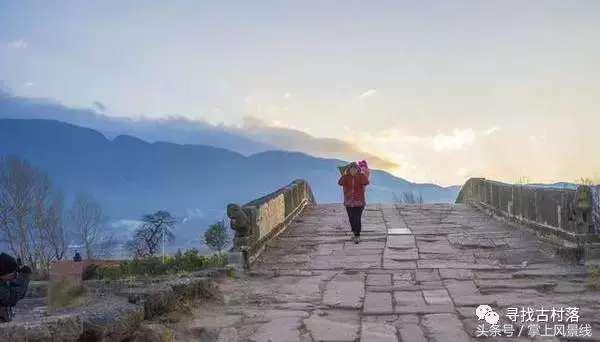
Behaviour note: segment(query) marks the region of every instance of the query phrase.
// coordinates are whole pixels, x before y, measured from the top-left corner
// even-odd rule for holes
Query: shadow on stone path
[[[225,305],[207,304],[197,309],[192,320],[183,323],[176,329],[176,338],[182,340],[199,330],[222,341],[391,341],[445,341],[454,342],[484,340],[492,341],[517,340],[505,337],[476,337],[477,326],[483,323],[475,318],[475,306],[487,303],[501,314],[500,326],[511,323],[505,316],[507,308],[526,306],[534,307],[571,306],[580,308],[580,322],[592,325],[594,341],[600,338],[600,293],[588,291],[586,269],[562,261],[553,255],[552,249],[537,240],[531,232],[510,227],[464,205],[444,204],[411,205],[398,208],[392,205],[371,205],[364,211],[362,242],[356,246],[351,240],[345,211],[342,205],[320,205],[309,210],[278,238],[270,243],[250,274],[240,279],[227,278],[219,285],[225,296]],[[518,340],[560,341],[560,337],[539,337],[533,338],[522,337]],[[517,333],[522,323],[516,323]]]

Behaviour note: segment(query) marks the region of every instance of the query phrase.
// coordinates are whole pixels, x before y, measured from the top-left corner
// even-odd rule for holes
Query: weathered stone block
[[[361,342],[396,342],[398,341],[396,333],[396,329],[394,325],[384,323],[366,322],[362,321],[361,338]]]
[[[334,279],[329,282],[326,287],[323,299],[323,304],[334,307],[345,308],[358,308],[362,307],[362,301],[364,297],[364,274],[360,273],[350,275],[341,273],[335,276]]]
[[[400,340],[403,342],[426,342],[428,341],[425,336],[423,331],[419,325],[415,324],[403,324],[399,329]]]
[[[392,277],[391,274],[368,274],[367,279],[367,285],[370,286],[391,286],[392,280],[391,282]]]
[[[452,300],[450,298],[446,289],[435,289],[431,290],[423,290],[423,295],[427,304],[439,305],[442,304],[447,304],[451,305],[452,304]]]
[[[392,302],[392,297],[391,293],[379,292],[367,292],[365,298],[364,308],[364,312],[368,314],[393,314],[394,312]]]
[[[400,249],[411,249],[416,247],[416,244],[415,239],[413,235],[389,235],[387,241],[387,247],[389,248]]]
[[[427,330],[430,341],[439,342],[453,341],[454,342],[470,342],[471,340],[469,336],[465,331],[461,321],[453,314],[432,314],[423,316],[422,323],[426,330]]]
[[[358,313],[354,311],[341,311],[331,310],[326,312],[327,314],[323,316],[319,316],[314,314],[309,318],[304,320],[305,327],[311,334],[315,341],[353,341],[357,339],[360,325]],[[277,338],[272,341],[283,341],[281,338]]]

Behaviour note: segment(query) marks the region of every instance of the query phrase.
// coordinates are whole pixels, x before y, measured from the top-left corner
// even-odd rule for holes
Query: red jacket
[[[344,199],[344,206],[357,207],[365,206],[365,186],[369,184],[368,177],[364,174],[359,173],[354,176],[347,174],[340,177],[338,184],[343,187]]]

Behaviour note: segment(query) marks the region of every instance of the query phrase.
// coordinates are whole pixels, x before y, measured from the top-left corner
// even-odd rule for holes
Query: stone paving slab
[[[443,283],[435,284],[409,284],[395,283],[390,286],[367,286],[367,290],[371,292],[401,292],[406,291],[410,292],[428,290],[443,289],[444,287]]]
[[[284,317],[282,318],[274,318],[270,321],[259,326],[254,334],[248,339],[253,342],[270,342],[274,341],[291,342],[300,341],[300,334],[299,329],[302,324],[302,317]]]
[[[439,271],[441,279],[456,279],[460,280],[473,279],[474,275],[473,276],[473,271],[469,269],[447,269],[443,268],[439,269]]]
[[[470,342],[471,340],[469,336],[465,331],[462,323],[455,314],[432,314],[430,315],[424,315],[422,324],[427,332],[428,332],[429,340],[433,342],[445,342],[449,341],[458,342]]]
[[[425,306],[425,301],[421,291],[395,291],[394,296],[396,307],[400,306],[404,306],[408,307],[413,306]]]
[[[415,269],[416,267],[416,262],[414,261],[399,261],[387,258],[383,260],[383,268],[385,269],[402,270],[406,270]]]
[[[399,250],[397,249],[386,248],[383,254],[384,259],[388,259],[396,261],[405,261],[418,260],[419,256],[418,250],[416,248]]]
[[[479,279],[512,279],[514,274],[510,271],[506,272],[486,271],[475,271],[472,277],[468,277],[470,278]]]
[[[406,228],[392,228],[388,229],[388,235],[411,235],[412,233],[412,231],[410,229]]]
[[[359,250],[359,251],[372,249],[376,250],[381,251],[385,245],[385,241],[383,240],[365,240],[365,237],[362,237],[362,240],[360,244],[355,244],[354,242],[346,241],[344,245],[344,249],[355,250]]]
[[[310,267],[314,269],[351,269],[372,268],[381,267],[381,256],[378,254],[366,254],[364,255],[346,255],[324,256],[318,256],[311,259]]]
[[[364,280],[365,276],[363,273],[349,274],[340,273],[333,278],[326,286],[325,292],[323,298],[323,304],[334,307],[343,308],[354,308],[358,309],[362,307],[362,303],[364,296]]]
[[[395,326],[389,324],[372,322],[364,322],[363,320],[361,331],[361,342],[397,342],[397,332]]]
[[[388,248],[399,249],[412,249],[416,247],[416,244],[414,236],[408,235],[394,235],[392,236],[388,236],[387,242],[387,246]]]
[[[336,258],[343,258],[347,256],[360,256],[373,255],[381,257],[382,253],[383,253],[381,249],[367,249],[349,248],[345,248],[345,249],[333,252],[333,257]]]
[[[417,241],[417,246],[420,253],[441,254],[453,254],[459,252],[451,246],[447,240],[441,240],[433,242],[423,241]]]
[[[246,319],[249,323],[254,322],[258,323],[256,330],[250,337],[250,341],[257,342],[266,342],[278,340],[281,341],[300,341],[300,334],[298,329],[302,324],[302,320],[308,316],[308,313],[303,311],[273,310],[266,310],[264,311],[258,311],[244,312]]]
[[[367,277],[367,286],[391,286],[392,284],[392,275],[390,274],[369,274]]]
[[[452,305],[452,301],[446,289],[433,289],[429,290],[423,290],[422,292],[424,297],[427,304],[436,305],[442,305],[446,304],[448,305]]]
[[[413,270],[409,270],[407,271],[397,271],[393,273],[392,278],[393,282],[404,281],[415,283],[415,271]]]
[[[416,271],[415,274],[415,279],[417,283],[421,283],[427,281],[437,281],[441,280],[438,269],[433,268],[429,268],[431,269],[421,269]]]
[[[453,297],[453,300],[456,306],[473,306],[487,304],[485,305],[497,306],[497,301],[499,297],[495,295],[466,295],[462,296],[457,296]]]
[[[394,311],[399,314],[417,314],[421,315],[425,314],[448,313],[455,313],[455,308],[451,305],[438,304],[436,305],[432,305],[406,306],[397,306]]]
[[[404,324],[399,330],[399,334],[401,342],[426,342],[428,341],[425,336],[423,330],[420,325],[416,324]]]
[[[462,269],[469,268],[473,270],[495,270],[502,269],[501,265],[495,264],[496,265],[488,264],[474,264],[465,262],[449,261],[446,259],[437,259],[425,260],[421,259],[417,261],[417,267],[425,269],[438,268],[445,268]]]
[[[312,337],[315,341],[355,341],[358,337],[359,329],[360,325],[358,312],[348,311],[326,311],[324,315],[314,314],[309,318],[304,320],[304,324]],[[276,339],[272,341],[280,341]]]
[[[369,314],[393,314],[394,312],[393,304],[392,299],[392,294],[387,292],[367,292],[365,298],[364,309],[364,313]]]

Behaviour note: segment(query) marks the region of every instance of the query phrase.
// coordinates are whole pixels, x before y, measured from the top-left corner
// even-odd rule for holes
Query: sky
[[[50,99],[69,106],[92,108],[111,116],[162,118],[176,115],[220,125],[242,128],[257,120],[269,126],[295,129],[319,138],[332,138],[346,141],[367,154],[376,155],[394,164],[388,171],[412,181],[460,184],[472,175],[512,182],[524,179],[542,182],[571,181],[600,175],[599,107],[600,89],[600,1],[349,1],[40,1],[0,1],[0,85],[18,96]]]

